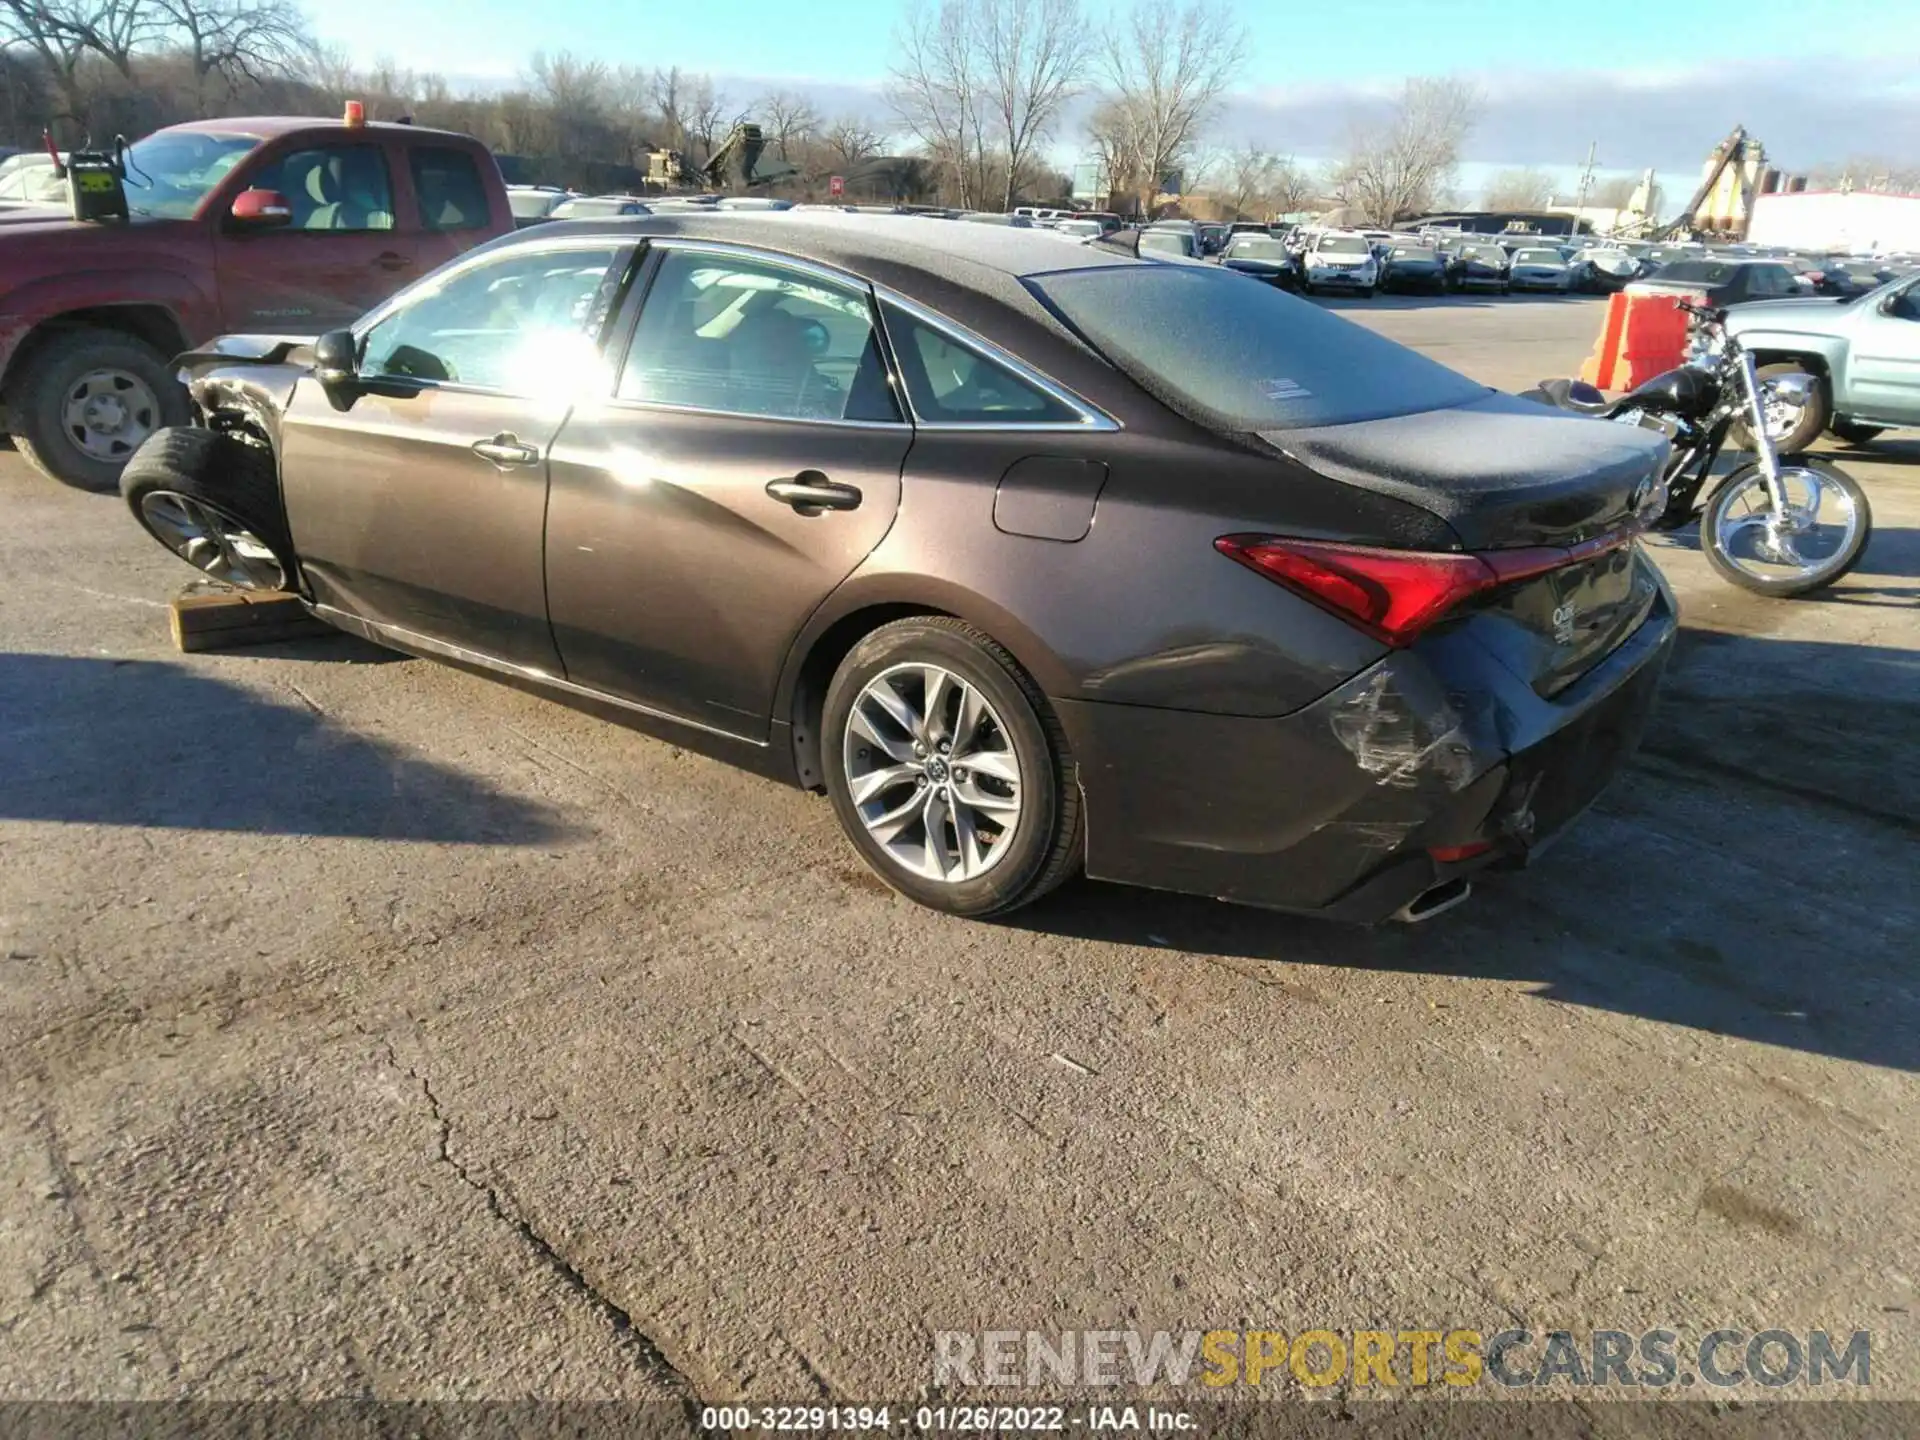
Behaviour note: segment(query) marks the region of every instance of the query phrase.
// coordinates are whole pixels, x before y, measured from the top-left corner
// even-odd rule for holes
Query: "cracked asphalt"
[[[863,871],[824,803],[490,682],[345,639],[188,657],[169,649],[163,604],[189,578],[107,498],[70,492],[0,462],[0,1398],[910,1400],[928,1391],[934,1331],[1362,1327],[1872,1330],[1874,1396],[1920,1398],[1914,1270],[1920,1251],[1920,996],[1915,987],[1920,440],[1839,456],[1870,488],[1879,528],[1861,571],[1820,601],[1762,602],[1715,581],[1687,542],[1656,548],[1683,601],[1686,636],[1641,759],[1553,854],[1429,926],[1362,932],[1083,882],[1003,924],[960,923],[913,909]],[[1496,385],[1573,370],[1599,328],[1595,301],[1487,301],[1338,307]]]

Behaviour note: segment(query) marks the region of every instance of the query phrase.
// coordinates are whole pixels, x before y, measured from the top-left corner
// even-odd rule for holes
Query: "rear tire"
[[[51,478],[79,489],[111,492],[127,462],[148,436],[165,426],[185,424],[190,417],[187,396],[169,368],[167,357],[146,342],[117,331],[82,326],[58,335],[29,354],[6,399],[17,449],[30,465]]]
[[[821,726],[823,773],[841,827],[872,870],[894,890],[929,908],[972,919],[1002,913],[1037,900],[1076,872],[1085,846],[1078,775],[1061,729],[1042,693],[1009,652],[987,635],[954,618],[917,617],[886,624],[863,638],[842,662],[827,691]],[[965,689],[932,704],[927,675],[941,674]],[[969,734],[959,706],[968,690],[980,705]],[[961,810],[974,837],[971,860],[959,826]],[[996,756],[997,764],[968,773],[968,760]],[[1000,806],[968,804],[969,792]],[[927,816],[937,817],[938,833],[933,835]],[[909,817],[890,828],[888,816]]]
[[[297,582],[294,553],[281,502],[274,458],[268,447],[201,428],[175,427],[158,431],[138,450],[122,472],[119,488],[137,522],[160,544],[219,582],[250,590],[291,590]]]
[[[1763,389],[1769,378],[1782,375],[1808,375],[1815,382],[1810,396],[1793,427],[1774,441],[1776,453],[1782,456],[1798,455],[1814,443],[1826,427],[1830,416],[1830,407],[1824,385],[1801,365],[1794,362],[1781,362],[1759,367],[1756,376]],[[1729,436],[1736,448],[1752,451],[1755,445],[1751,428],[1743,422],[1730,427]]]

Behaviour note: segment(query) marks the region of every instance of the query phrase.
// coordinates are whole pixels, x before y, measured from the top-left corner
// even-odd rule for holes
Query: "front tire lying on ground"
[[[1037,900],[1073,873],[1083,849],[1080,791],[1061,728],[1038,688],[1005,648],[961,620],[926,616],[886,624],[862,639],[842,662],[827,692],[821,729],[824,769],[829,792],[842,827],[871,868],[894,889],[929,908],[967,917],[991,916]]]
[[[199,428],[177,427],[158,431],[136,452],[121,474],[120,488],[137,522],[162,545],[216,581],[244,589],[270,591],[291,589],[294,583],[293,549],[284,519],[272,453],[265,447],[230,435]]]
[[[149,436],[165,426],[185,424],[189,418],[187,396],[169,369],[167,357],[146,342],[121,332],[82,326],[57,335],[25,357],[6,398],[13,436],[21,455],[39,472],[76,488],[111,492],[129,458]]]

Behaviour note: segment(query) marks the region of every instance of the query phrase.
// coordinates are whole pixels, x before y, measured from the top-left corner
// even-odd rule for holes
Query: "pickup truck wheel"
[[[270,591],[291,589],[295,582],[293,551],[280,500],[273,456],[267,448],[203,428],[172,427],[156,432],[125,466],[120,479],[121,492],[138,523],[159,543],[213,579],[243,589]]]
[[[1788,361],[1758,367],[1757,377],[1761,385],[1769,433],[1777,453],[1783,456],[1800,454],[1815,442],[1826,427],[1830,411],[1825,389],[1817,380],[1805,405],[1794,406],[1770,394],[1767,381],[1778,376],[1807,374],[1804,366]],[[1751,427],[1741,421],[1730,428],[1730,440],[1740,449],[1751,451],[1755,447]]]
[[[183,424],[189,419],[187,396],[170,372],[166,356],[139,339],[111,330],[81,327],[58,336],[27,358],[7,400],[18,451],[37,470],[66,484],[94,491],[112,491],[127,461],[148,437],[166,425]]]

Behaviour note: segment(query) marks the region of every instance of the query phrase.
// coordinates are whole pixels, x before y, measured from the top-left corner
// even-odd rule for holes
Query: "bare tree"
[[[1539,210],[1552,203],[1555,192],[1553,180],[1549,174],[1536,168],[1501,170],[1488,182],[1483,195],[1483,206],[1490,210]]]
[[[256,83],[269,74],[282,73],[313,54],[313,43],[304,13],[293,0],[148,0],[167,26],[168,37],[183,49],[190,64],[197,113],[205,115],[208,102],[208,80],[219,76],[229,84],[242,79]]]
[[[752,104],[748,112],[762,128],[763,133],[783,161],[792,161],[794,148],[817,135],[823,123],[817,107],[803,96],[784,90],[767,93]]]
[[[961,208],[978,208],[988,185],[985,117],[990,85],[983,75],[972,0],[915,0],[893,37],[896,54],[887,91],[888,102],[925,150],[951,177]]]
[[[87,99],[81,77],[81,64],[90,51],[89,26],[83,0],[67,3],[62,0],[0,0],[0,24],[10,45],[22,46],[36,56],[56,90],[65,114],[80,123],[86,119]]]
[[[1891,161],[1883,157],[1853,156],[1843,162],[1818,165],[1809,175],[1809,185],[1814,188],[1877,193],[1909,193],[1920,189],[1920,166]]]
[[[997,147],[1006,166],[1002,209],[1012,210],[1019,177],[1052,128],[1065,104],[1080,90],[1093,56],[1092,32],[1083,17],[1077,0],[976,0],[974,20],[988,107],[995,123]]]
[[[841,173],[856,169],[881,153],[883,142],[881,134],[865,121],[856,116],[843,116],[828,126],[821,138],[830,159]]]
[[[1357,207],[1374,223],[1386,225],[1431,206],[1449,189],[1462,146],[1471,129],[1480,93],[1470,84],[1457,78],[1416,78],[1407,81],[1397,102],[1383,119],[1356,123],[1351,130],[1348,154],[1332,177],[1334,191],[1343,203]]]
[[[744,118],[743,112],[735,111],[729,98],[717,87],[709,76],[697,75],[689,78],[685,88],[685,135],[688,142],[697,148],[703,160],[711,156],[723,141],[732,127]]]
[[[1106,85],[1089,130],[1115,190],[1134,195],[1144,209],[1149,209],[1164,180],[1190,158],[1224,91],[1245,63],[1245,32],[1223,7],[1200,0],[1141,0],[1105,37],[1100,61]]]

